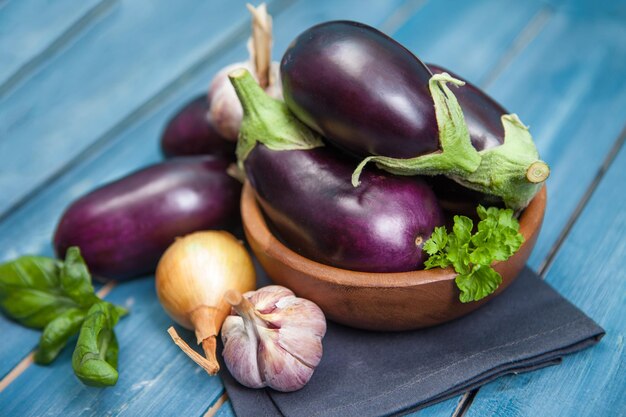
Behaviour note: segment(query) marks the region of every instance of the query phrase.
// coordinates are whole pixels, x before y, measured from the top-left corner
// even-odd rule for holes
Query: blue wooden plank
[[[548,204],[543,228],[528,264],[538,269],[544,261],[596,173],[610,148],[626,122],[623,110],[626,106],[626,42],[626,26],[619,21],[605,17],[587,19],[583,16],[556,13],[542,32],[507,68],[487,90],[491,94],[508,108],[517,112],[525,123],[529,124],[541,155],[551,166],[552,171],[548,183]]]
[[[0,73],[0,88],[17,71],[48,48],[65,32],[97,5],[111,2],[107,0],[88,0],[77,2],[70,0],[60,0],[43,2],[35,0],[23,0],[10,2],[4,5],[0,11]]]
[[[488,0],[465,2],[437,1],[429,2],[393,36],[424,61],[438,64],[460,74],[473,83],[480,84],[485,76],[490,73],[502,57],[512,46],[520,34],[537,14],[543,11],[544,5],[539,1]]]
[[[485,416],[527,416],[542,415],[554,417],[563,416],[626,416],[626,397],[623,392],[626,385],[626,356],[624,352],[624,336],[626,329],[624,310],[626,303],[626,274],[623,267],[626,253],[626,197],[623,192],[626,175],[626,147],[622,146],[620,153],[612,164],[559,251],[545,279],[562,294],[605,328],[607,333],[598,346],[566,358],[563,365],[524,375],[502,378],[482,388],[479,392],[466,415],[470,417]]]
[[[128,114],[153,96],[190,66],[231,41],[249,24],[249,14],[245,8],[246,0],[211,2],[184,0],[175,2],[160,0],[151,2],[149,8],[144,2],[128,1],[100,20],[97,25],[77,39],[71,48],[56,56],[48,65],[19,88],[0,100],[0,125],[4,128],[3,139],[0,143],[0,155],[10,155],[0,167],[0,186],[4,196],[0,201],[0,214],[27,195],[31,190],[92,144]],[[285,0],[277,0],[282,6]]]

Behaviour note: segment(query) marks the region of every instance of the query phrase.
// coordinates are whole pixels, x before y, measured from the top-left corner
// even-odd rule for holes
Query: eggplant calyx
[[[397,175],[455,175],[464,176],[475,171],[480,165],[481,157],[472,144],[462,110],[455,96],[447,84],[450,83],[456,86],[463,86],[464,82],[444,73],[433,75],[429,81],[429,87],[434,103],[439,134],[440,151],[411,158],[403,159],[375,156],[365,158],[357,167],[353,173],[352,183],[355,187],[359,185],[360,174],[367,163],[374,162],[380,168]]]
[[[550,170],[547,164],[539,159],[538,153],[527,127],[520,120],[516,114],[508,114],[501,117],[505,132],[503,144],[480,152],[481,156],[481,165],[475,172],[465,176],[455,176],[451,178],[464,186],[484,193],[498,196],[502,198],[506,206],[515,210],[525,208],[542,186],[543,182],[548,178]]]
[[[320,136],[307,127],[292,114],[284,103],[268,96],[258,84],[247,69],[241,68],[230,72],[229,78],[241,103],[244,114],[237,144],[236,152],[239,165],[241,166],[258,141],[270,149],[276,151],[317,148],[324,145]]]

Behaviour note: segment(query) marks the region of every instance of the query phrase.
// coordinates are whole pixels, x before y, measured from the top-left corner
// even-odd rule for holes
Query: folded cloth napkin
[[[562,356],[595,345],[604,334],[604,330],[544,282],[527,267],[506,291],[476,311],[464,317],[436,327],[408,332],[386,333],[357,330],[329,322],[327,333],[323,341],[324,354],[321,362],[307,385],[301,390],[290,393],[282,393],[269,389],[253,390],[238,384],[223,366],[222,378],[233,407],[238,417],[256,416],[361,417],[403,414],[449,398],[478,387],[506,374],[524,372],[560,363]]]

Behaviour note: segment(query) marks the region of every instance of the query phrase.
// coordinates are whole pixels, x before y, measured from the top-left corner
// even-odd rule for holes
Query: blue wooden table
[[[501,378],[480,389],[416,412],[412,416],[573,416],[626,415],[626,364],[624,350],[626,291],[626,106],[626,2],[617,0],[456,0],[384,0],[375,2],[322,0],[272,0],[268,5],[274,17],[275,59],[279,59],[291,39],[314,23],[334,19],[351,19],[371,24],[391,35],[426,61],[447,67],[480,86],[529,124],[543,159],[551,165],[552,174],[548,181],[549,202],[544,227],[529,264],[549,283],[605,328],[608,334],[597,347],[566,358],[562,365],[526,374]],[[167,117],[187,100],[205,90],[214,73],[225,64],[245,60],[249,18],[243,1],[211,0],[0,0],[0,262],[26,253],[52,255],[51,236],[62,211],[71,201],[93,188],[161,159],[157,140]],[[156,300],[152,276],[121,284],[101,286],[100,295],[113,302],[129,305],[133,313],[116,327],[121,346],[119,383],[114,388],[99,389],[83,387],[71,372],[69,348],[49,367],[33,365],[32,356],[39,334],[0,317],[0,416],[89,415],[233,416],[219,377],[209,377],[181,353],[164,331],[171,323]]]

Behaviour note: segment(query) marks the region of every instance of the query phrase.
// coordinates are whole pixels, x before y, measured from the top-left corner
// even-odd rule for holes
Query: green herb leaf
[[[68,310],[77,307],[76,303],[64,294],[61,288],[59,277],[62,263],[54,259],[36,256],[24,256],[13,261],[0,265],[0,309],[9,317],[26,326],[36,328],[43,328],[56,317]]]
[[[78,247],[70,247],[67,251],[65,261],[61,270],[60,279],[61,286],[66,295],[79,305],[88,308],[98,301],[98,297],[95,295],[91,280],[91,276]]]
[[[79,331],[86,315],[86,311],[79,309],[70,309],[49,322],[45,328],[40,338],[39,347],[35,354],[34,359],[36,363],[43,364],[49,364],[54,360],[65,346],[70,338]]]
[[[103,387],[115,385],[118,378],[117,366],[118,356],[118,343],[113,329],[121,316],[125,314],[125,310],[104,301],[99,301],[91,307],[81,327],[80,333],[72,359],[72,366],[77,377],[85,384],[91,386]]]
[[[495,291],[502,281],[501,275],[489,266],[479,265],[475,265],[469,274],[460,274],[456,277],[455,281],[461,292],[460,297],[461,302],[468,303],[466,302],[477,301],[489,295]]]
[[[493,207],[486,208],[478,205],[477,210],[478,217],[482,220],[476,225],[476,231],[473,235],[473,221],[465,216],[454,216],[453,232],[447,235],[445,227],[437,227],[428,241],[424,243],[424,250],[431,256],[425,263],[425,268],[445,267],[452,265],[458,274],[456,281],[457,287],[461,290],[460,299],[463,302],[477,301],[494,292],[501,283],[502,278],[490,265],[495,261],[504,261],[514,254],[523,243],[523,237],[519,232],[519,223],[515,218],[512,210]]]

